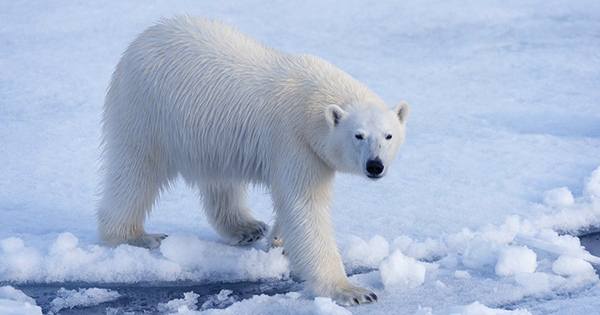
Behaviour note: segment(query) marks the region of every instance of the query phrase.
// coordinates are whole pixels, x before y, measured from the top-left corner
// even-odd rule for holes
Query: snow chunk
[[[426,268],[423,264],[418,262],[414,258],[403,255],[401,251],[396,250],[380,264],[379,268],[382,281],[385,287],[403,286],[410,288],[414,288],[421,285],[425,281]]]
[[[42,315],[41,307],[37,306],[35,300],[27,295],[21,291],[16,289],[11,286],[2,286],[0,289],[0,314],[5,315]]]
[[[0,241],[0,279],[5,280],[23,281],[38,277],[40,272],[41,264],[41,257],[35,249],[26,247],[23,241],[19,238],[14,237],[10,237]]]
[[[349,263],[353,265],[360,266],[375,267],[379,265],[383,259],[389,255],[389,244],[383,237],[376,235],[368,241],[365,241],[358,237],[352,237],[350,246],[348,248],[344,256]]]
[[[544,192],[544,203],[549,206],[557,208],[570,206],[574,204],[574,198],[570,190],[566,187],[557,188]]]
[[[402,235],[394,240],[393,245],[393,249],[398,249],[407,255],[416,259],[431,259],[443,255],[446,250],[445,246],[441,244],[438,240],[428,238],[424,241],[421,242],[413,240],[410,236]]]
[[[584,184],[584,191],[582,196],[576,200],[569,196],[570,192],[565,188],[560,188],[549,191],[546,196],[549,202],[544,202],[549,206],[558,210],[548,214],[543,214],[537,219],[535,223],[538,228],[549,228],[563,231],[578,232],[591,226],[600,225],[600,166],[590,175]],[[547,209],[541,209],[546,212]]]
[[[197,306],[199,295],[192,291],[184,293],[183,299],[175,299],[171,300],[166,303],[159,303],[157,308],[160,313],[183,313],[191,311],[197,310]]]
[[[495,268],[495,271],[498,276],[510,276],[519,273],[534,273],[537,267],[537,256],[535,252],[528,248],[523,246],[510,246],[502,250]]]
[[[120,294],[113,290],[97,288],[91,288],[75,290],[69,290],[62,288],[57,291],[57,297],[50,302],[50,309],[51,313],[58,313],[60,310],[68,308],[92,306],[106,302],[115,300],[119,298]]]
[[[458,279],[469,279],[471,276],[468,271],[462,270],[456,270],[454,273],[454,277]]]
[[[510,310],[496,309],[490,308],[477,301],[473,303],[463,307],[463,308],[457,312],[451,314],[455,315],[532,315],[529,311],[522,309]]]
[[[592,199],[600,199],[600,166],[593,171],[591,175],[587,180],[586,184],[585,185],[585,191],[588,196]]]
[[[224,244],[205,241],[191,236],[175,236],[164,239],[160,248],[161,253],[167,258],[194,274],[194,278],[207,278],[216,275],[228,274],[232,278],[254,281],[262,279],[287,277],[289,270],[289,263],[286,257],[282,253],[282,248],[273,248],[267,252],[253,248],[241,249]]]
[[[234,292],[226,289],[222,289],[218,294],[210,296],[207,301],[204,302],[201,307],[202,310],[213,308],[224,308],[229,306],[237,301],[235,297],[230,295]]]
[[[562,255],[552,264],[552,271],[558,275],[572,277],[577,276],[586,277],[596,277],[596,275],[593,266],[588,262],[580,258]]]

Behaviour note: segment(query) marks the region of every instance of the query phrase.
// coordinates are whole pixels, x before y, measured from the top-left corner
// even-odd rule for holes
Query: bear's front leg
[[[293,177],[288,180],[282,180],[272,186],[272,193],[277,213],[280,232],[284,240],[283,246],[289,258],[293,271],[306,281],[309,290],[316,296],[329,296],[338,303],[346,306],[373,302],[377,300],[377,296],[371,291],[351,284],[345,273],[343,264],[335,242],[330,216],[329,206],[331,195],[333,173],[325,175],[320,174],[319,180],[311,180],[304,174]]]

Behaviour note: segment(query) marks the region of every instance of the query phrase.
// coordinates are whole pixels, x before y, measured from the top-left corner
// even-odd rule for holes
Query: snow
[[[565,255],[562,255],[555,260],[552,265],[552,270],[555,274],[563,276],[574,277],[580,276],[587,277],[593,277],[595,273],[594,269],[590,263],[580,258],[573,257]]]
[[[531,315],[531,313],[525,310],[518,309],[513,311],[497,309],[490,308],[476,301],[476,302],[463,307],[464,308],[457,313],[453,313],[452,315]]]
[[[288,261],[278,248],[267,252],[253,248],[236,248],[219,243],[205,241],[193,236],[184,236],[174,235],[165,240],[160,249],[160,253],[141,248],[125,245],[109,248],[98,245],[80,245],[78,238],[67,231],[58,235],[46,251],[27,246],[23,240],[12,237],[0,241],[0,279],[15,281],[54,282],[69,281],[106,282],[172,281],[179,280],[190,280],[199,281],[220,278],[230,281],[242,280],[285,279],[289,274]]]
[[[23,293],[22,291],[18,290],[11,286],[2,286],[0,289],[0,314],[7,315],[42,315],[42,309],[38,306],[36,304],[35,300]]]
[[[376,235],[369,240],[366,241],[358,237],[351,237],[349,241],[350,244],[347,249],[344,256],[345,256],[349,265],[354,266],[377,267],[382,260],[389,255],[390,247],[388,241],[380,235]]]
[[[419,286],[424,282],[425,278],[426,270],[425,266],[414,259],[414,258],[405,256],[399,251],[395,251],[379,265],[382,283],[386,288],[396,286],[412,288]]]
[[[165,303],[158,304],[157,308],[159,312],[167,314],[168,313],[183,313],[197,310],[197,306],[199,295],[193,292],[185,292],[183,299],[177,299],[171,300]]]
[[[600,167],[598,167],[591,175],[587,180],[585,187],[585,191],[586,193],[592,201],[592,202],[596,202],[599,201],[600,197]]]
[[[575,201],[573,196],[570,190],[566,187],[562,187],[545,191],[543,200],[545,204],[551,207],[567,207],[573,205]]]
[[[51,305],[50,314],[54,314],[59,313],[60,310],[68,308],[71,309],[75,307],[83,307],[92,306],[118,299],[121,295],[117,292],[109,289],[92,288],[73,290],[69,290],[62,288],[57,293],[57,297],[52,300],[50,304]]]
[[[454,273],[454,277],[456,278],[463,279],[467,279],[471,277],[468,271],[464,270],[456,270]]]
[[[0,249],[0,285],[72,281],[101,282],[179,281],[225,282],[289,279],[289,264],[279,249],[267,251],[265,242],[246,248],[226,246],[204,220],[195,191],[178,182],[160,198],[148,222],[147,231],[169,234],[160,250],[151,251],[124,245],[112,249],[97,245],[94,210],[100,174],[98,167],[101,107],[110,75],[124,49],[134,36],[160,17],[184,13],[221,19],[277,49],[321,55],[368,85],[392,106],[403,98],[411,104],[407,141],[385,179],[375,182],[340,174],[336,180],[332,218],[347,271],[373,270],[352,276],[352,282],[374,289],[380,298],[376,304],[346,309],[354,314],[445,314],[481,311],[501,313],[521,308],[535,314],[591,314],[600,307],[599,279],[592,269],[600,260],[585,250],[575,236],[568,236],[600,227],[600,61],[599,57],[600,5],[597,1],[481,1],[444,2],[428,0],[362,2],[306,1],[301,3],[246,1],[197,2],[188,0],[102,3],[62,1],[35,2],[0,2]],[[207,307],[227,307],[223,309],[188,309],[193,313],[321,313],[346,311],[326,299],[312,299],[293,292],[271,296],[264,295]],[[273,223],[271,201],[264,191],[257,187],[250,192],[250,206],[259,219]],[[0,306],[39,314],[41,310],[34,303],[2,295]],[[512,257],[523,261],[512,265]]]
[[[507,276],[514,275],[518,273],[534,273],[537,267],[537,257],[536,253],[527,247],[519,246],[509,246],[501,250],[495,267],[495,271],[498,276]]]
[[[290,313],[306,315],[352,315],[350,311],[334,303],[330,298],[318,297],[308,301],[302,300],[300,294],[292,292],[284,295],[266,296],[268,295],[258,295],[246,300],[240,301],[225,309],[212,309],[200,312],[190,312],[184,311],[177,314],[196,314],[211,315],[240,314],[255,315],[286,314]]]
[[[212,296],[202,304],[201,309],[204,310],[212,308],[224,308],[229,306],[237,301],[235,296],[232,296],[233,291],[224,289],[217,294]]]

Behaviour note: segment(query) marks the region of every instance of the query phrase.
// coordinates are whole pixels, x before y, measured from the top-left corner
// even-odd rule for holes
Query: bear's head
[[[391,110],[383,106],[348,106],[346,110],[337,105],[327,105],[324,115],[329,126],[329,132],[325,137],[326,145],[325,154],[330,164],[338,171],[364,175],[372,179],[377,179],[383,177],[394,159],[400,145],[404,142],[405,134],[405,124],[409,109],[408,105],[403,102]]]

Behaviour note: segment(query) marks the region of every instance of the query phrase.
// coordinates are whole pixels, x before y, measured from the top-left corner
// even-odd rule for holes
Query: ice
[[[348,315],[352,314],[349,310],[336,304],[329,298],[321,297],[317,297],[312,300],[303,300],[300,293],[292,292],[287,294],[270,296],[264,295],[257,295],[251,298],[236,303],[225,309],[211,309],[203,311],[193,312],[184,309],[176,314],[194,314],[211,315],[226,314],[271,315],[286,314],[315,315]]]
[[[471,242],[469,242],[465,250],[462,255],[462,264],[467,267],[473,269],[479,269],[490,268],[496,264],[499,250],[499,245],[492,242],[476,239]]]
[[[2,286],[0,289],[0,314],[5,315],[42,315],[42,311],[41,307],[37,306],[35,300],[25,294],[21,291],[14,288],[10,286]]]
[[[164,240],[160,249],[161,253],[170,261],[174,262],[189,274],[188,278],[199,279],[205,279],[218,274],[224,275],[233,274],[235,278],[251,280],[270,279],[278,279],[287,278],[289,271],[288,260],[282,253],[282,248],[275,248],[267,251],[251,248],[241,249],[220,243],[206,242],[195,237],[173,235]]]
[[[519,284],[520,288],[522,289],[521,294],[524,296],[541,296],[550,292],[554,288],[558,287],[564,283],[564,281],[562,278],[543,272],[537,272],[533,273],[522,273],[516,274],[514,278],[516,283]]]
[[[552,271],[557,274],[562,276],[575,277],[588,277],[595,278],[596,276],[593,266],[588,262],[580,258],[568,256],[569,255],[562,255],[552,263]]]
[[[287,259],[278,250],[265,251],[266,243],[244,248],[226,246],[203,217],[196,192],[179,180],[163,194],[149,218],[146,230],[170,235],[159,250],[151,251],[124,245],[113,248],[99,247],[94,213],[100,176],[98,166],[102,102],[110,76],[120,56],[134,36],[161,17],[184,13],[221,19],[273,47],[296,53],[320,55],[364,82],[392,106],[402,98],[411,104],[407,140],[385,178],[376,182],[345,175],[336,176],[332,218],[345,265],[352,271],[374,268],[391,260],[397,250],[410,265],[394,269],[393,276],[424,266],[425,276],[419,286],[384,285],[380,269],[351,277],[353,282],[376,290],[380,302],[347,310],[357,314],[444,314],[477,301],[500,310],[525,306],[534,314],[593,314],[600,306],[599,281],[588,265],[600,263],[600,259],[587,252],[573,235],[600,227],[600,119],[599,58],[600,2],[592,0],[566,2],[558,0],[460,2],[423,1],[333,2],[311,0],[293,4],[283,1],[267,5],[257,1],[198,2],[186,0],[163,2],[120,1],[108,3],[61,1],[5,1],[0,4],[0,191],[0,283],[83,281],[104,282],[172,281],[183,280],[210,282],[286,279],[290,276]],[[259,296],[235,303],[223,310],[190,310],[230,314],[247,310],[256,313],[318,313],[316,301],[293,293],[273,296]],[[533,273],[518,272],[532,263],[511,267],[515,275],[498,276],[495,271],[505,248],[525,246],[536,254],[537,267]],[[249,205],[259,220],[273,223],[272,201],[260,187],[251,189]],[[21,308],[26,304],[5,299]]]
[[[411,237],[404,235],[396,238],[393,242],[393,248],[401,249],[400,250],[408,255],[417,259],[433,259],[440,255],[443,250],[443,245],[437,240],[431,238],[427,238],[426,240],[421,242],[413,240]]]
[[[585,187],[585,191],[588,196],[595,202],[599,202],[600,200],[600,167],[597,167],[591,175],[587,180]]]
[[[495,267],[495,271],[498,276],[510,276],[519,273],[534,273],[537,267],[537,256],[535,252],[528,248],[523,246],[510,246],[501,250],[497,263]]]
[[[544,193],[544,203],[549,206],[554,207],[567,207],[574,204],[574,198],[570,190],[566,187],[562,187],[549,190]]]
[[[422,284],[425,280],[426,268],[423,264],[415,260],[414,258],[403,255],[401,251],[396,250],[380,264],[379,268],[382,282],[386,288],[397,286],[412,288],[416,287]]]
[[[38,277],[41,266],[41,258],[36,249],[26,247],[24,242],[22,239],[15,237],[10,237],[0,241],[0,271],[1,279],[8,280],[23,281]]]
[[[233,291],[224,289],[217,294],[209,297],[209,299],[204,302],[201,307],[201,310],[204,310],[212,308],[224,308],[229,306],[238,300],[232,295]]]
[[[471,277],[468,271],[464,270],[456,270],[454,273],[454,277],[456,278],[463,279],[467,279]]]
[[[432,308],[428,307],[423,307],[419,306],[417,310],[414,314],[415,315],[432,315]]]
[[[57,293],[57,297],[52,300],[50,304],[50,314],[58,313],[64,309],[71,309],[77,307],[83,307],[92,306],[118,299],[121,295],[117,292],[109,289],[94,288],[90,288],[74,290],[69,290],[62,288]]]
[[[177,299],[171,300],[165,303],[158,304],[157,308],[159,312],[164,313],[184,313],[197,310],[197,306],[198,300],[199,295],[191,291],[184,293],[183,299]]]
[[[582,230],[594,229],[600,226],[600,167],[597,167],[585,181],[582,195],[573,201],[569,196],[570,192],[566,187],[550,190],[545,193],[545,203],[549,206],[557,209],[548,214],[544,214],[537,218],[535,223],[539,226],[547,227],[557,230],[575,232]]]
[[[496,309],[490,308],[478,302],[473,303],[463,307],[463,309],[456,313],[452,313],[452,315],[532,315],[529,311],[520,309],[514,310],[510,310]]]
[[[316,297],[314,300],[315,307],[316,305],[317,314],[338,315],[351,315],[352,313],[348,310],[334,303],[330,298],[320,297]]]
[[[220,243],[204,241],[195,237],[173,235],[164,240],[159,253],[145,249],[126,245],[111,248],[95,245],[81,245],[73,234],[66,232],[58,235],[45,253],[26,245],[20,238],[10,238],[2,240],[2,250],[0,254],[0,274],[3,280],[50,282],[73,281],[106,282],[169,281],[180,280],[205,280],[219,277],[222,281],[274,279],[288,278],[289,270],[287,258],[282,254],[281,249],[273,249],[267,252],[253,248],[236,248]]]
[[[358,237],[354,237],[350,239],[350,244],[344,255],[350,265],[354,265],[370,267],[377,267],[382,260],[389,255],[389,243],[382,237],[377,235],[366,241]]]

